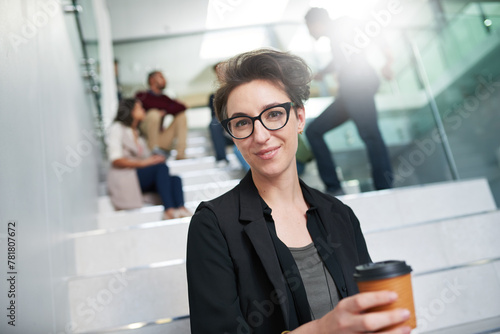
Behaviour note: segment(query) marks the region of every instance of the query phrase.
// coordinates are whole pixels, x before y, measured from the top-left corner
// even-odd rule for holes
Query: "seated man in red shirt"
[[[148,145],[151,150],[160,149],[164,151],[169,151],[172,147],[174,139],[176,140],[177,159],[185,159],[185,153],[187,134],[186,105],[174,100],[163,94],[163,91],[166,87],[166,79],[160,71],[153,71],[148,76],[149,91],[136,93],[136,98],[140,100],[147,113],[145,119],[141,122],[140,127],[141,132],[145,135]],[[163,123],[164,117],[169,114],[173,115],[174,119],[166,129],[163,128]]]

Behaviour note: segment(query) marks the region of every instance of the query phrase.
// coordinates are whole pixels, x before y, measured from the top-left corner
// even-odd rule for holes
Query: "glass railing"
[[[401,185],[421,183],[464,177],[486,177],[491,180],[500,179],[500,134],[498,134],[499,114],[494,107],[498,100],[494,95],[499,96],[498,77],[500,73],[500,3],[479,3],[470,2],[458,13],[448,18],[446,26],[438,28],[394,32],[394,36],[399,34],[399,43],[413,46],[413,50],[400,48],[399,58],[395,65],[396,76],[392,83],[385,83],[379,93],[383,97],[403,98],[419,100],[424,93],[425,98],[421,105],[409,103],[400,105],[401,116],[396,113],[381,113],[381,124],[386,123],[392,124],[402,117],[407,117],[410,141],[394,157],[396,177],[407,174],[412,176],[402,180]]]
[[[499,30],[500,25],[491,28],[489,33],[480,16],[462,15],[455,17],[444,30],[431,36],[430,40],[420,39],[415,39],[415,45],[420,51],[424,74],[428,79],[429,88],[436,99],[440,115],[444,117],[449,105],[454,103],[449,99],[438,98],[459,80],[467,80],[467,73],[471,68],[479,66],[483,59],[494,49],[500,45]],[[434,125],[434,121],[417,112],[415,122],[419,123],[419,134],[426,132]],[[400,81],[411,74],[413,78],[417,78],[414,63],[399,74],[397,80]],[[422,82],[418,82],[419,89],[423,88]],[[430,34],[426,31],[425,36]]]

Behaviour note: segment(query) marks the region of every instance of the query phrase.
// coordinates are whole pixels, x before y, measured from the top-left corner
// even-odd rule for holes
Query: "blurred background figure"
[[[220,123],[217,119],[214,111],[213,104],[214,94],[211,94],[209,100],[209,106],[211,110],[211,121],[209,127],[210,134],[215,153],[216,160],[216,164],[222,166],[229,163],[226,156],[226,147],[235,145],[231,139],[224,135],[224,131]]]
[[[363,50],[351,51],[345,46],[352,45],[355,39],[356,22],[349,18],[343,17],[336,20],[331,20],[327,11],[323,8],[310,8],[305,17],[307,27],[311,36],[315,39],[325,36],[330,40],[332,60],[326,67],[315,75],[315,80],[322,80],[323,76],[330,73],[335,73],[340,88],[334,102],[307,127],[306,134],[317,162],[318,170],[327,192],[333,195],[340,195],[344,193],[336,173],[335,163],[328,147],[323,137],[325,133],[335,128],[351,118],[354,122],[360,136],[365,143],[372,168],[372,176],[375,190],[392,188],[392,169],[387,149],[378,126],[377,113],[374,96],[378,89],[380,83],[377,74],[365,57]],[[382,72],[386,79],[392,79],[391,66],[392,58],[385,48],[387,62]]]
[[[165,157],[161,155],[151,155],[145,142],[140,136],[138,128],[141,121],[145,119],[146,113],[140,101],[135,99],[125,99],[120,102],[117,115],[109,130],[108,137],[108,152],[111,165],[108,177],[108,187],[111,201],[116,209],[132,209],[142,207],[143,203],[142,193],[155,192],[159,194],[164,208],[163,219],[169,219],[190,216],[191,214],[184,206],[182,182],[178,176],[170,176],[168,167],[165,163]]]
[[[119,65],[119,61],[118,59],[114,59],[114,69],[115,79],[117,90],[117,95],[118,101],[121,101],[123,97],[123,88],[121,84],[120,77]]]
[[[242,167],[245,171],[249,171],[250,167],[241,154],[234,143],[232,139],[227,135],[216,116],[216,115],[213,103],[214,98],[214,94],[212,93],[209,98],[209,107],[211,111],[211,119],[209,127],[210,135],[211,137],[216,159],[216,165],[219,167],[223,167],[229,164],[226,154],[226,150],[227,146],[231,146]],[[218,62],[213,68],[214,72],[217,71]]]
[[[155,152],[167,155],[172,148],[173,141],[176,140],[177,160],[184,159],[186,146],[187,134],[186,106],[183,104],[166,96],[163,92],[166,87],[166,80],[163,74],[159,71],[153,71],[148,76],[149,91],[140,92],[135,95],[140,100],[147,113],[145,118],[141,125],[141,130],[146,137],[149,148]],[[163,127],[163,122],[166,115],[173,115],[173,120],[169,126],[165,129]]]

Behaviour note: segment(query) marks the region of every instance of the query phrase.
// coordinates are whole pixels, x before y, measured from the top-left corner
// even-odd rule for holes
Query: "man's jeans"
[[[331,105],[308,126],[306,130],[306,135],[317,162],[318,170],[322,180],[326,186],[326,191],[330,192],[334,192],[341,188],[340,182],[336,174],[335,167],[335,163],[323,137],[325,133],[333,129],[342,124],[349,119],[353,120],[357,128],[359,134],[366,146],[370,163],[371,162],[373,182],[376,190],[391,188],[393,176],[388,152],[378,126],[377,119],[377,112],[373,95],[352,91],[352,92],[340,94]]]

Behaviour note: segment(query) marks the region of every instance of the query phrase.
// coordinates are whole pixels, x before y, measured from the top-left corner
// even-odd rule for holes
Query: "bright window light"
[[[310,0],[309,5],[313,7],[325,8],[329,13],[331,18],[334,19],[344,16],[348,16],[353,18],[360,19],[364,18],[367,13],[372,7],[376,2],[372,0],[358,0],[342,1],[320,0]]]
[[[213,32],[205,34],[200,51],[200,58],[205,59],[223,59],[228,58],[240,53],[263,47],[268,45],[266,34],[264,28],[249,28],[247,29],[243,29],[220,32]]]
[[[292,52],[312,52],[314,45],[314,40],[310,35],[305,25],[300,27],[293,36],[288,46],[288,50]]]
[[[208,4],[206,25],[207,29],[216,29],[232,27],[255,25],[277,22],[281,20],[289,0],[254,0],[250,1],[246,0],[209,0]]]
[[[305,52],[310,52],[312,51],[320,53],[330,53],[331,51],[330,41],[327,37],[323,36],[316,41],[313,40],[306,29],[305,31],[300,30],[294,35],[292,39],[288,45],[288,50],[292,52],[298,52],[296,53]]]

